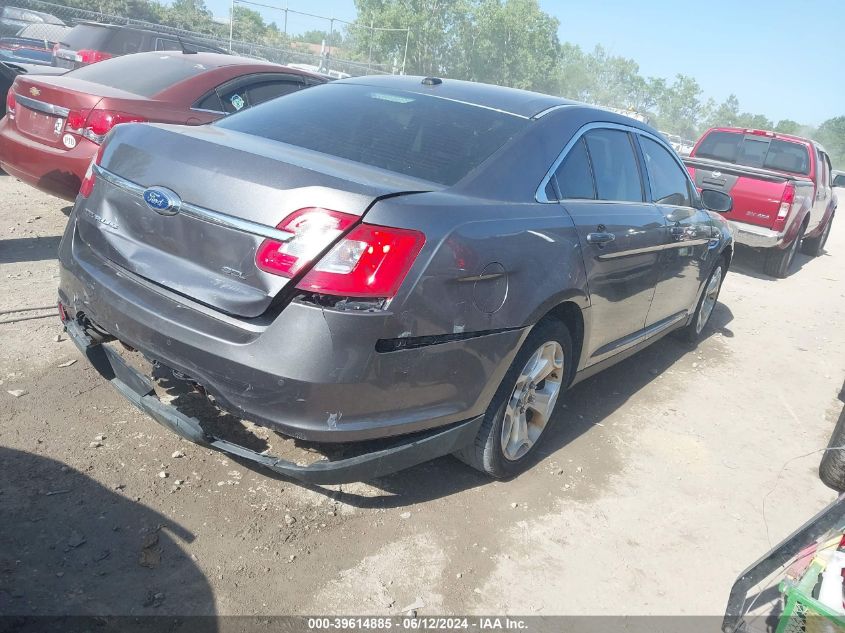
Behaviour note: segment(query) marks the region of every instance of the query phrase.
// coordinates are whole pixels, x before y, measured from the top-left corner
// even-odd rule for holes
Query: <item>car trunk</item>
[[[731,195],[733,199],[733,207],[731,211],[722,215],[727,219],[772,229],[777,218],[779,209],[785,195],[788,183],[807,179],[790,177],[773,171],[729,164],[724,162],[690,157],[684,160],[690,171],[698,189],[714,189]]]
[[[19,76],[13,87],[17,104],[15,120],[16,129],[22,134],[51,147],[64,150],[69,148],[62,142],[69,113],[79,113],[84,118],[106,97],[132,101],[138,101],[139,97],[130,93],[94,83],[63,76],[44,77],[40,76]]]
[[[361,217],[378,197],[432,188],[421,181],[265,139],[211,126],[195,127],[126,124],[115,128],[101,164],[107,175],[98,179],[93,193],[78,212],[80,237],[99,255],[132,272],[180,294],[233,315],[256,318],[292,280],[260,269],[256,264],[256,251],[265,238],[236,224],[241,221],[272,229],[293,212],[305,208],[321,208]],[[181,199],[183,211],[170,215],[155,210],[144,201],[143,190],[161,186]],[[107,179],[110,173],[129,182],[123,182]],[[200,208],[202,218],[190,210]]]

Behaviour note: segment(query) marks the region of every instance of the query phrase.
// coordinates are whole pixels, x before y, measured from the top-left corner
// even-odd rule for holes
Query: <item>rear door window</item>
[[[643,202],[642,182],[636,157],[630,136],[627,132],[614,129],[597,129],[586,133],[584,137],[593,169],[598,199],[614,201]]]
[[[675,160],[667,149],[648,137],[640,136],[640,143],[648,172],[653,201],[660,204],[691,207],[689,183],[685,173]]]

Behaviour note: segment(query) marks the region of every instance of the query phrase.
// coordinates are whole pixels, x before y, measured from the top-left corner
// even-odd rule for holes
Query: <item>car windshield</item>
[[[219,126],[289,144],[444,185],[452,185],[464,177],[524,128],[527,122],[524,118],[502,112],[431,96],[354,84],[327,84],[271,101],[219,122]]]
[[[702,141],[696,153],[697,157],[708,158],[740,165],[776,170],[805,175],[809,174],[809,154],[806,146],[798,143],[754,134],[743,134],[736,132],[715,131],[707,135]]]
[[[197,62],[195,56],[177,54],[153,54],[131,55],[119,57],[83,67],[68,73],[67,76],[108,86],[144,97],[151,97],[179,82],[206,71],[208,67]]]

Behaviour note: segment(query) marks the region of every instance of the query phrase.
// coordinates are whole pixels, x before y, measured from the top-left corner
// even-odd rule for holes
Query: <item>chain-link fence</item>
[[[213,20],[208,15],[204,21],[207,25],[203,31],[180,28],[166,20],[140,19],[99,12],[38,0],[9,0],[0,4],[0,36],[17,35],[56,42],[62,33],[61,24],[71,27],[81,22],[94,22],[133,26],[176,36],[213,47],[224,49],[234,54],[258,58],[277,63],[297,66],[326,73],[336,77],[399,73],[402,69],[397,61],[390,67],[365,60],[348,59],[343,49],[331,45],[331,35],[337,31],[340,35],[340,26],[350,24],[340,20],[318,16],[309,16],[329,25],[330,40],[324,45],[297,41],[295,35],[288,34],[289,18],[296,13],[301,16],[309,15],[275,7],[237,0],[231,4],[235,20]],[[279,31],[278,42],[265,43],[252,36],[245,19],[240,21],[237,6],[243,4],[278,12],[284,16],[284,30]],[[158,5],[150,4],[150,19],[158,13],[166,17],[167,11],[155,11]]]

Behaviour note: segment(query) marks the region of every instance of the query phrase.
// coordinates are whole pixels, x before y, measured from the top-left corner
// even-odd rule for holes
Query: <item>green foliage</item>
[[[344,47],[344,57],[366,61],[385,69],[401,70],[407,44],[406,73],[444,76],[536,90],[594,104],[635,111],[647,116],[652,124],[669,133],[695,139],[705,129],[716,125],[766,129],[813,138],[825,145],[835,165],[845,169],[845,116],[829,119],[816,129],[785,118],[776,124],[763,115],[740,111],[739,101],[733,93],[719,105],[711,99],[702,102],[702,90],[694,78],[679,74],[672,80],[642,76],[635,60],[611,54],[600,45],[588,53],[575,44],[558,42],[558,20],[541,10],[538,0],[356,0],[357,18],[345,33],[314,30],[288,37],[275,23],[267,24],[258,12],[236,3],[233,30],[234,40],[285,48],[293,41]],[[228,39],[229,25],[215,23],[204,0],[173,0],[168,6],[153,0],[63,0],[67,6],[176,27]]]
[[[773,131],[784,134],[800,135],[803,126],[798,122],[788,119],[783,119],[778,122]]]
[[[470,14],[464,17],[457,28],[463,53],[451,59],[447,71],[451,75],[478,81],[525,89],[548,91],[555,88],[554,78],[559,52],[559,44],[557,36],[558,21],[541,11],[537,0],[482,0],[473,6]]]
[[[845,169],[845,115],[825,120],[820,126],[813,137],[826,147],[825,148],[828,152],[835,169]]]
[[[322,44],[324,41],[327,46],[340,47],[344,46],[343,34],[337,30],[332,33],[322,30],[310,30],[296,36],[296,41],[301,42],[315,44]]]

